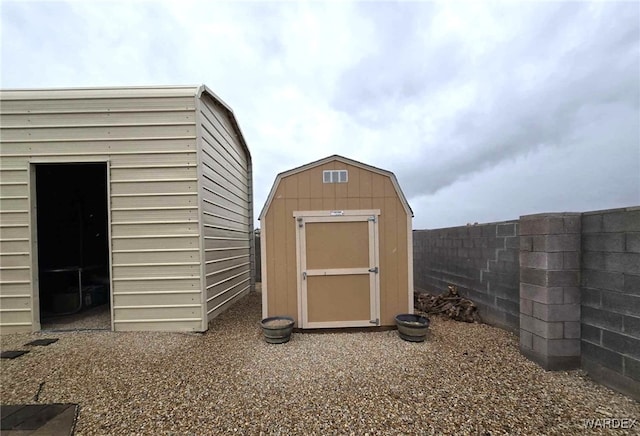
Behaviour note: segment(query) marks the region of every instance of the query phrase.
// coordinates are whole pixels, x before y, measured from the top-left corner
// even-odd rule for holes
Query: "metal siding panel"
[[[146,111],[152,109],[177,110],[195,110],[195,100],[193,96],[169,97],[156,97],[146,98],[142,97],[120,98],[102,98],[94,99],[88,98],[74,99],[70,96],[59,99],[44,99],[37,95],[30,99],[16,100],[10,100],[7,92],[3,92],[0,96],[2,100],[1,114],[23,113],[36,111],[40,113],[82,113],[90,111],[98,111],[107,112],[113,110],[128,110],[138,112],[131,109]]]
[[[4,141],[11,142],[26,141],[33,142],[40,141],[63,140],[91,140],[98,138],[112,140],[116,139],[145,138],[162,138],[167,137],[178,138],[183,137],[190,138],[195,136],[195,126],[191,124],[165,125],[160,124],[151,126],[101,126],[97,127],[77,126],[67,126],[59,128],[38,128],[36,129],[28,127],[20,128],[2,128],[0,131]]]
[[[58,156],[58,161],[65,162],[73,158],[84,156],[95,156],[99,155],[112,157],[124,156],[125,161],[127,155],[135,156],[146,155],[183,155],[190,151],[195,153],[195,138],[170,137],[164,138],[153,138],[139,137],[135,139],[104,137],[87,139],[50,141],[43,140],[36,142],[10,142],[2,138],[2,152],[3,156],[22,158],[29,158],[41,156],[54,157]]]
[[[144,196],[144,194],[155,194],[163,196],[180,193],[193,193],[196,187],[196,178],[192,179],[194,180],[184,181],[179,180],[159,182],[160,181],[143,183],[134,182],[112,181],[112,195],[129,195]]]
[[[30,252],[29,238],[31,231],[28,213],[4,213],[13,210],[29,210],[28,167],[30,161],[40,163],[110,160],[110,206],[117,209],[111,212],[111,239],[113,270],[114,326],[115,330],[201,330],[201,307],[185,310],[180,304],[192,304],[193,294],[180,294],[184,291],[200,293],[198,265],[200,258],[198,251],[154,253],[121,250],[198,249],[198,218],[191,208],[197,207],[195,96],[195,88],[181,89],[139,91],[149,97],[127,97],[127,90],[95,90],[84,92],[2,92],[2,114],[15,113],[2,119],[2,127],[9,125],[20,128],[3,128],[0,137],[3,169],[19,168],[19,171],[1,171],[2,230],[1,253]],[[26,302],[31,298],[30,264],[21,264],[21,256],[0,256],[4,267],[23,266],[28,268],[2,270],[2,280],[20,282],[3,284],[0,294],[3,298],[14,293],[24,293]],[[4,312],[0,324],[4,333],[8,331],[7,323],[26,323],[22,330],[31,330],[31,312]],[[162,309],[118,309],[117,306],[158,305],[170,306]],[[32,99],[9,100],[25,96],[30,94]],[[143,261],[146,265],[122,266]],[[130,296],[136,292],[145,292],[149,295]],[[25,224],[21,226],[8,226],[4,223]],[[89,96],[98,94],[103,98],[93,99]],[[142,317],[146,322],[132,322]],[[82,99],[68,98],[70,94]],[[107,97],[116,93],[116,98]]]
[[[20,297],[2,295],[0,298],[0,312],[5,311],[9,311],[18,310],[23,311],[25,310],[30,311],[31,301],[30,296],[18,296]]]
[[[116,238],[112,240],[112,249],[115,256],[118,251],[123,250],[136,250],[159,249],[192,249],[198,247],[198,242],[197,235],[171,235],[167,237],[160,237],[156,236],[152,237],[138,237]]]
[[[0,224],[0,237],[2,241],[9,241],[18,239],[23,240],[28,240],[30,235],[30,230],[28,224],[22,225],[8,225]]]
[[[173,221],[191,221],[196,222],[198,221],[197,208],[188,206],[188,209],[174,209],[166,208],[134,210],[112,210],[112,220],[115,222],[150,222]]]
[[[126,236],[134,237],[137,236],[162,236],[185,235],[189,235],[198,236],[198,229],[197,222],[167,223],[159,223],[135,225],[127,224],[119,224],[113,221],[112,226],[112,238],[116,238]]]
[[[28,126],[32,128],[47,127],[58,127],[68,125],[97,125],[130,124],[132,120],[132,114],[130,110],[98,110],[91,112],[50,113],[46,112],[14,113],[6,113],[2,115],[2,127],[19,127]],[[194,110],[178,110],[163,109],[151,111],[135,111],[135,123],[156,124],[182,122],[194,123]]]
[[[157,293],[180,292],[200,290],[199,281],[199,277],[193,278],[194,277],[173,278],[169,280],[165,278],[157,278],[150,280],[134,280],[118,277],[113,281],[114,299],[120,295],[124,295],[131,292],[148,292],[150,296]],[[151,296],[150,301],[153,301]]]
[[[229,125],[225,125],[226,115],[208,99],[204,99],[201,106],[203,159],[202,172],[203,212],[205,255],[206,264],[207,314],[209,320],[221,313],[249,290],[251,283],[251,275],[250,238],[254,235],[250,231],[251,202],[250,193],[248,160],[242,147]],[[238,247],[243,247],[239,253]]]
[[[145,168],[140,166],[136,166],[132,168],[111,168],[111,174],[112,180],[125,180],[148,181],[168,179],[179,179],[196,178],[196,173],[195,164],[191,165],[193,166],[181,165],[179,167],[155,166],[151,168]]]
[[[144,251],[140,250],[133,252],[119,252],[113,253],[115,259],[117,260],[117,264],[132,264],[144,262],[151,263],[169,263],[173,262],[178,263],[195,262],[199,262],[199,254],[197,249],[187,249],[183,251],[169,251],[165,249],[158,249],[158,251]]]
[[[29,252],[3,252],[0,258],[0,269],[3,267],[19,267],[17,266],[25,267],[29,267],[30,263]]]
[[[165,306],[171,306],[201,304],[200,292],[164,294],[145,292],[147,293],[116,295],[114,299],[114,306],[117,307],[137,306],[149,304],[150,300],[154,305]]]
[[[173,207],[197,207],[197,196],[193,193],[188,193],[188,195],[158,195],[148,196],[144,195],[118,196],[112,196],[112,209],[131,208],[162,208],[169,204]]]
[[[158,320],[181,319],[191,321],[197,320],[198,322],[201,318],[200,305],[197,307],[181,307],[177,306],[163,307],[155,307],[125,308],[117,308],[118,316],[117,321],[122,322],[144,320]]]
[[[0,310],[0,321],[2,324],[2,333],[4,334],[5,326],[18,325],[27,327],[28,326],[31,330],[32,320],[31,310],[25,311],[10,311]]]
[[[146,320],[141,322],[121,321],[119,320],[114,323],[114,331],[181,331],[192,332],[201,330],[201,323],[200,319],[178,319],[176,320]]]

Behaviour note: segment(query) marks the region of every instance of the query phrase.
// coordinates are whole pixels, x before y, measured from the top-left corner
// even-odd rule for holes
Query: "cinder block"
[[[582,260],[581,260],[583,271],[584,269],[599,270],[607,270],[606,266],[605,253],[601,252],[593,252],[583,251],[582,254]]]
[[[585,234],[582,238],[582,249],[586,251],[617,252],[623,252],[625,245],[625,233],[599,233],[597,234]]]
[[[562,270],[560,271],[549,271],[549,282],[550,286],[556,286],[561,284],[565,287],[579,287],[581,283],[580,282],[580,270]]]
[[[505,246],[507,249],[516,250],[516,251],[520,249],[520,238],[516,235],[517,236],[509,237],[505,237]]]
[[[580,339],[549,339],[541,338],[535,335],[533,337],[533,351],[550,356],[580,356]]]
[[[559,234],[553,235],[546,236],[546,251],[552,252],[567,251],[580,251],[581,243],[581,239],[580,234]]]
[[[562,304],[564,301],[563,287],[548,287],[520,282],[520,297],[523,298],[547,304]]]
[[[519,239],[519,249],[522,251],[532,251],[533,249],[533,237],[529,236],[525,236],[521,235],[518,239]]]
[[[602,333],[602,345],[607,348],[614,351],[631,356],[637,359],[640,359],[640,339],[627,335],[614,332],[604,329]]]
[[[547,342],[547,354],[551,356],[579,356],[580,354],[581,346],[580,348],[581,343],[580,339],[549,339]]]
[[[581,221],[581,231],[583,234],[588,233],[597,233],[602,232],[603,228],[603,217],[601,213],[596,214],[583,214]]]
[[[640,297],[633,295],[617,293],[617,292],[602,291],[602,305],[603,309],[621,314],[636,316],[640,312]]]
[[[577,322],[563,322],[564,328],[564,339],[580,339],[581,329],[581,324],[578,320]]]
[[[640,275],[640,253],[610,253],[606,258],[608,262],[611,262],[617,265],[621,264],[622,272],[627,274],[631,274]],[[608,264],[608,269],[613,270],[619,271],[619,269],[615,269]]]
[[[511,301],[507,299],[497,297],[496,300],[496,306],[498,309],[507,313],[520,314],[519,303]]]
[[[520,345],[522,348],[531,349],[533,348],[533,337],[532,333],[522,330],[520,330]]]
[[[640,232],[640,209],[636,208],[632,210],[627,209],[624,219],[625,219],[625,231],[630,232]]]
[[[640,402],[640,381],[622,374],[583,357],[581,360],[580,365],[588,374],[590,378],[599,383]]]
[[[629,232],[625,234],[625,251],[633,253],[640,253],[640,232]]]
[[[596,362],[604,366],[620,373],[622,373],[622,356],[619,354],[602,347],[583,341],[581,349],[583,357]]]
[[[580,252],[563,252],[563,264],[562,268],[565,269],[574,270],[580,269]]]
[[[583,286],[594,289],[594,288],[607,290],[622,291],[624,286],[624,277],[622,273],[610,272],[594,270],[582,270],[581,281]]]
[[[581,304],[581,289],[578,287],[563,287],[563,304],[575,304],[573,303]]]
[[[624,356],[623,359],[624,371],[624,375],[635,380],[640,382],[640,360],[636,359],[626,356]]]
[[[625,218],[626,212],[622,211],[621,212],[607,213],[603,215],[603,232],[624,232],[626,229],[626,222]]]
[[[533,304],[533,316],[541,320],[549,322],[568,321],[580,321],[580,304],[543,304],[535,302]]]
[[[519,222],[519,233],[522,235],[551,234],[555,234],[564,233],[564,229],[563,214],[539,214],[537,215],[521,216]]]
[[[557,270],[563,268],[563,253],[532,252],[521,252],[519,257],[520,259],[520,267],[539,269],[553,269]]]
[[[563,336],[563,327],[562,322],[546,322],[536,318],[521,314],[520,317],[520,329],[531,332],[532,333],[543,338],[549,339],[562,338]]]
[[[520,301],[520,313],[523,314],[530,316],[533,316],[533,301],[528,299],[521,298]]]
[[[623,318],[623,326],[622,330],[625,334],[639,338],[640,338],[640,317],[634,316],[625,315]]]
[[[548,355],[547,349],[547,345],[548,339],[546,339],[536,335],[533,335],[533,350],[538,353],[545,355]]]
[[[580,271],[574,270],[563,270],[557,271],[551,270],[547,272],[547,285],[552,287],[556,286],[573,287],[580,286]]]
[[[532,251],[540,251],[544,252],[548,251],[547,246],[548,242],[548,238],[544,235],[535,235],[530,237],[532,242]]]
[[[581,308],[581,321],[585,324],[617,331],[622,331],[622,321],[623,315],[603,309],[597,309],[583,305]]]
[[[588,341],[597,345],[601,345],[601,341],[602,329],[592,326],[588,324],[581,323],[581,341]]]
[[[506,224],[498,224],[497,229],[497,236],[501,237],[506,236],[515,236],[516,234],[516,224],[514,223],[510,223]]]
[[[624,278],[623,289],[624,293],[640,296],[640,275],[624,274],[623,277]]]
[[[520,267],[520,277],[521,283],[531,284],[546,287],[548,284],[548,275],[546,270],[542,270],[529,268]]]
[[[498,252],[498,260],[502,262],[517,262],[518,260],[518,252],[514,250],[502,250]]]
[[[600,290],[596,289],[582,288],[582,292],[580,294],[580,303],[584,306],[588,306],[600,309],[602,306],[602,296]]]
[[[581,214],[575,214],[577,215],[567,216],[563,217],[564,225],[564,233],[581,233],[581,224],[582,218]]]

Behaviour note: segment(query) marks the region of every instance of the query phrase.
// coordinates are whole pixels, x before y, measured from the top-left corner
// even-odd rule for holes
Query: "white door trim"
[[[294,211],[293,215],[296,221],[297,278],[298,316],[298,325],[302,328],[325,328],[358,327],[379,325],[380,315],[379,255],[378,225],[380,209],[370,210],[318,211]],[[318,223],[320,222],[368,222],[369,244],[369,268],[364,268],[306,269],[306,223]],[[370,320],[346,321],[308,322],[308,301],[306,276],[335,275],[346,275],[349,274],[369,274],[370,282]]]

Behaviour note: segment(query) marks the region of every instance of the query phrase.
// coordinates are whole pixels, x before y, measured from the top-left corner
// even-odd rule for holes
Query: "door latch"
[[[379,271],[378,267],[373,267],[375,268],[371,268],[368,270],[369,272],[378,273]]]
[[[305,272],[303,272],[302,275],[303,280],[306,280],[307,276],[307,273]]]

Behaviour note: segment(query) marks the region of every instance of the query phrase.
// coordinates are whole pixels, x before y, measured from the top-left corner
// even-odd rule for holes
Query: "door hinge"
[[[297,219],[298,225],[301,229],[303,226],[303,218],[301,217],[298,217]]]
[[[374,222],[375,224],[376,220],[376,216],[372,216],[368,218],[368,221]]]
[[[376,274],[380,272],[379,271],[378,267],[373,267],[375,268],[371,268],[367,271],[371,272],[376,273]]]
[[[379,325],[379,320],[378,318],[374,320],[370,320],[369,323],[371,324],[375,324],[376,326]]]

